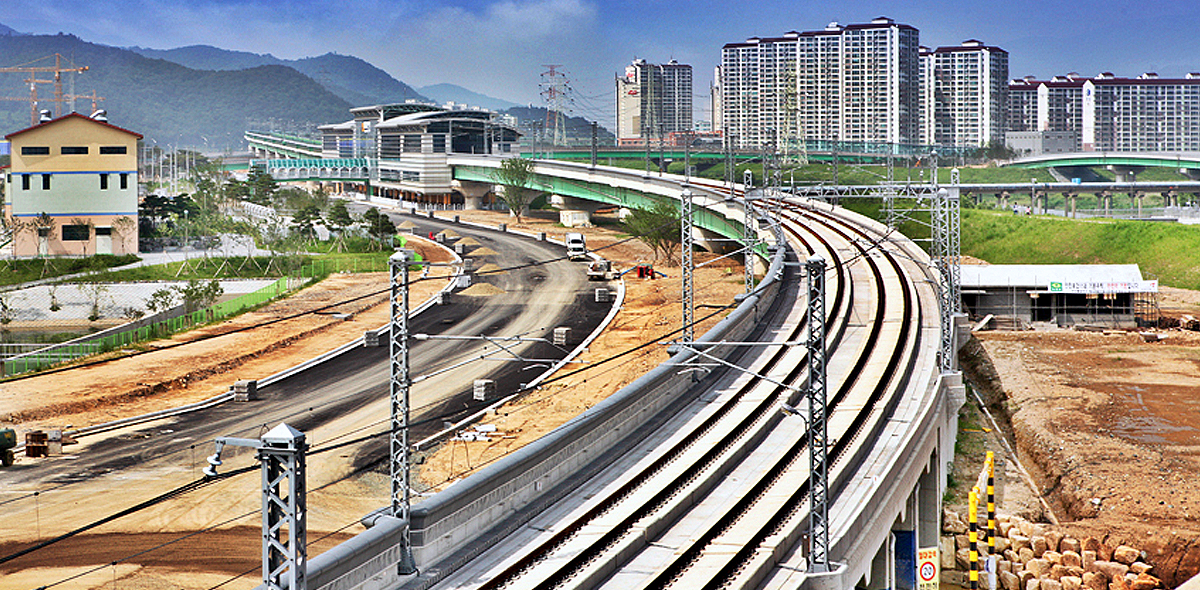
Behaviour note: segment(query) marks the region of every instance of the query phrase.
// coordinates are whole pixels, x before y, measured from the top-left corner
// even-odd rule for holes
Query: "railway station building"
[[[1129,328],[1155,324],[1158,319],[1157,280],[1144,280],[1137,264],[1118,265],[961,265],[961,283],[962,303],[971,321],[981,329],[1029,329],[1035,326]]]
[[[450,109],[417,103],[364,106],[352,109],[353,120],[321,126],[321,160],[272,161],[277,180],[288,181],[293,171],[295,178],[320,178],[377,196],[413,202],[443,205],[460,204],[464,196],[451,177],[447,157],[453,154],[512,155],[520,135],[513,126],[501,121],[492,111],[473,109]],[[337,169],[323,172],[309,169],[313,166],[328,166],[341,162]],[[339,174],[354,181],[338,182]],[[370,178],[370,185],[365,187],[360,179]],[[284,164],[296,170],[280,169]]]

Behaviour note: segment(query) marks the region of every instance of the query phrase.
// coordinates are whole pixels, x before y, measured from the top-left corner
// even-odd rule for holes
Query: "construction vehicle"
[[[15,460],[15,454],[14,450],[17,445],[17,439],[16,432],[11,428],[4,428],[0,430],[0,464],[6,467],[12,465]]]
[[[614,267],[611,261],[603,259],[593,261],[588,265],[587,275],[588,281],[605,281],[612,280],[615,275]]]

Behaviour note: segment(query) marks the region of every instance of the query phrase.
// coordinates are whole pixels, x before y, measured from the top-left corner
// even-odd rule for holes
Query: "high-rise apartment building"
[[[793,31],[776,38],[751,38],[742,43],[730,43],[723,47],[719,78],[721,117],[721,130],[734,147],[755,148],[769,144],[780,145],[796,139],[796,50],[799,33]]]
[[[840,86],[840,123],[835,139],[857,142],[892,143],[915,143],[919,141],[920,118],[920,101],[919,34],[917,29],[881,16],[865,24],[853,24],[845,27],[840,34],[840,77],[833,81]],[[801,111],[802,121],[821,116],[816,110]],[[827,55],[819,51],[817,63],[809,65],[819,71]]]
[[[1003,143],[1007,124],[1006,115],[1008,87],[1008,53],[1001,48],[988,46],[977,40],[971,39],[958,46],[942,47],[922,54],[922,95],[923,103],[922,142],[953,147],[985,147],[990,143]]]
[[[882,16],[868,23],[844,26],[834,23],[819,31],[789,32],[778,38],[752,38],[745,42],[728,44],[723,48],[720,86],[722,91],[722,129],[737,147],[755,147],[784,144],[793,137],[810,141],[833,140],[890,143],[914,143],[920,139],[920,79],[917,29]]]
[[[1042,81],[1029,78],[1010,81],[1008,106],[1010,131],[1031,131],[1070,132],[1078,135],[1077,149],[1087,151],[1200,151],[1200,73],[1192,73],[1182,78],[1162,78],[1151,72],[1134,78],[1120,78],[1106,72],[1090,79],[1074,73]]]
[[[660,141],[672,133],[692,131],[692,69],[690,65],[680,64],[673,60],[665,64],[651,64],[639,59],[626,66],[624,74],[616,77],[617,129],[618,142],[625,145],[642,144],[647,141]]]

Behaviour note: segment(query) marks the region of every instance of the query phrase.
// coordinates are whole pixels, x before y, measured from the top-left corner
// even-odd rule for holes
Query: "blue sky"
[[[519,103],[539,102],[540,73],[553,63],[568,74],[576,100],[575,114],[606,120],[612,119],[612,78],[634,57],[661,63],[673,58],[695,67],[695,93],[705,95],[723,45],[753,36],[777,36],[788,30],[818,30],[830,22],[857,23],[883,15],[918,28],[923,46],[955,45],[972,37],[1010,52],[1010,75],[1045,77],[1075,71],[1088,76],[1107,70],[1126,77],[1153,70],[1166,77],[1200,70],[1200,3],[1193,0],[1100,1],[1088,0],[1036,0],[951,2],[947,0],[764,0],[753,2],[697,0],[387,0],[343,1],[307,0],[109,0],[101,3],[78,0],[0,0],[0,23],[28,33],[72,33],[90,41],[120,46],[142,46],[161,49],[197,44],[297,58],[332,52],[360,56],[414,87],[447,82]]]

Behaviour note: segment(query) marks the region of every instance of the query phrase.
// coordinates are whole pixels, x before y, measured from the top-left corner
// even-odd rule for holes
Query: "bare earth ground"
[[[976,333],[998,374],[1021,457],[1045,493],[1064,531],[1078,538],[1093,536],[1112,546],[1124,543],[1146,551],[1154,573],[1173,588],[1200,571],[1200,391],[1200,333],[1165,329],[1166,340],[1149,344],[1134,332],[1101,333],[1055,330],[1048,331]],[[1200,315],[1200,293],[1164,287],[1159,299],[1166,315]]]
[[[668,358],[665,345],[652,345],[616,361],[598,365],[549,384],[542,389],[497,410],[496,415],[485,422],[496,427],[499,434],[490,436],[488,441],[456,441],[448,443],[427,457],[419,472],[419,481],[433,488],[439,488],[534,440],[590,407]],[[591,363],[664,336],[681,326],[679,266],[656,265],[656,269],[666,273],[667,279],[640,280],[626,274],[626,302],[616,319],[579,360]],[[554,225],[555,218],[523,218],[522,225],[507,217],[508,228],[539,232],[560,239],[566,231],[583,231],[589,246],[624,270],[636,263],[653,261],[653,253],[640,241],[624,241],[611,231],[591,229],[568,229]],[[696,304],[726,304],[744,290],[743,270],[740,257],[732,257],[698,269],[694,277]],[[494,214],[483,212],[461,212],[463,219],[482,222],[495,219]],[[700,335],[725,315],[720,313],[697,325],[695,333]],[[714,254],[696,253],[696,265],[714,259]],[[569,365],[553,377],[578,370],[583,365]],[[712,314],[712,309],[698,308],[694,317],[699,318]]]
[[[386,273],[367,275],[337,275],[304,290],[296,296],[226,322],[185,334],[152,348],[254,324],[361,295],[379,293],[328,311],[354,313],[349,321],[309,315],[244,332],[84,368],[0,384],[0,423],[18,429],[80,427],[202,400],[224,391],[238,378],[262,378],[338,346],[387,321]],[[206,505],[229,501],[226,495],[206,489],[161,506],[165,517],[118,521],[0,567],[0,590],[52,584],[63,589],[251,588],[259,583],[260,532],[252,519],[183,539],[188,522],[205,522]],[[564,379],[499,412],[494,422],[505,435],[492,442],[454,442],[432,452],[420,472],[421,480],[432,487],[443,485],[543,434],[618,389],[666,358],[665,346],[653,345],[638,353]],[[665,280],[638,280],[627,274],[627,300],[609,330],[592,344],[582,360],[596,361],[679,328],[679,268],[659,266],[670,277]],[[696,271],[696,303],[725,304],[744,289],[740,263],[726,260]],[[340,513],[362,515],[386,502],[386,484],[373,474],[320,492],[338,500]],[[41,538],[52,515],[43,510],[36,524],[0,521],[0,557]],[[459,212],[464,219],[561,236],[567,229],[555,226],[556,217],[525,219],[520,225],[506,215],[487,212]],[[321,528],[316,513],[310,520],[310,555],[319,554],[362,528],[336,531]],[[639,242],[631,241],[601,251],[621,267],[653,259],[650,250]],[[129,501],[120,494],[91,495],[86,509],[97,518],[127,508]],[[610,231],[584,229],[591,250],[620,240]],[[421,301],[442,287],[443,283],[425,283],[413,292],[413,302]],[[142,556],[124,561],[137,552],[170,542]],[[717,316],[696,327],[700,334],[718,320]],[[428,257],[435,257],[433,249],[417,246]],[[695,317],[708,315],[702,306]],[[697,255],[698,263],[713,256]]]

